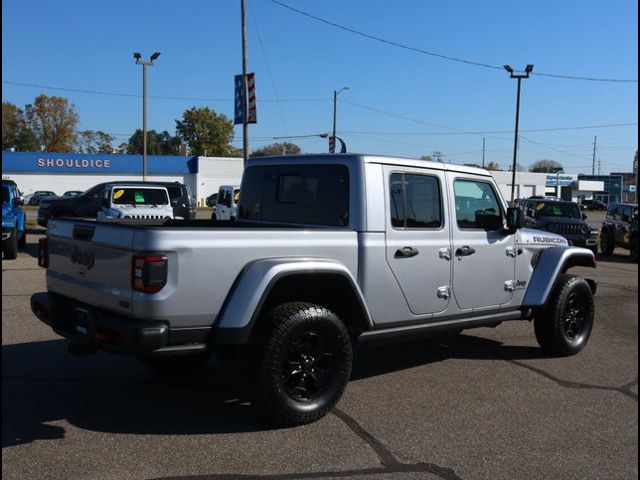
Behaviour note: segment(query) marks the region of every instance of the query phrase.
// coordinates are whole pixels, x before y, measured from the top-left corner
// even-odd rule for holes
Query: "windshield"
[[[169,204],[167,191],[163,189],[142,188],[134,187],[129,188],[114,188],[112,195],[112,200],[114,205],[165,205]]]
[[[10,201],[10,192],[8,187],[4,186],[2,188],[2,202],[5,203],[9,203]]]
[[[538,202],[535,206],[535,218],[544,217],[558,217],[582,219],[582,215],[577,204],[569,203],[551,202],[553,203]]]

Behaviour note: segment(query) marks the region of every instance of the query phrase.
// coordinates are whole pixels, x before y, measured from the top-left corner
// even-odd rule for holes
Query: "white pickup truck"
[[[40,242],[39,263],[47,268],[47,291],[33,295],[31,302],[34,314],[71,342],[71,353],[84,354],[99,350],[134,355],[154,370],[196,368],[213,352],[224,358],[239,357],[245,364],[254,405],[279,425],[297,425],[317,420],[330,411],[338,401],[350,377],[353,343],[415,337],[499,324],[506,321],[532,321],[537,340],[544,351],[557,356],[577,354],[587,343],[593,327],[595,282],[567,272],[574,266],[595,267],[594,253],[588,249],[570,246],[565,238],[551,233],[523,228],[523,211],[507,207],[491,174],[482,169],[392,157],[344,154],[271,157],[249,160],[243,176],[238,220],[232,223],[207,220],[168,221],[161,225],[139,225],[53,218],[49,221],[47,237]]]
[[[114,184],[105,188],[102,208],[97,213],[97,219],[127,219],[150,220],[159,220],[174,219],[174,214],[166,187],[141,185],[135,186]]]

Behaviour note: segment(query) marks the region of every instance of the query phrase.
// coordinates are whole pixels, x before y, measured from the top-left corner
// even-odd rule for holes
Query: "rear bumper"
[[[41,291],[31,296],[31,309],[38,319],[49,326],[58,334],[75,344],[80,344],[92,350],[100,350],[129,355],[171,355],[186,354],[206,350],[206,340],[210,332],[209,328],[181,330],[170,330],[168,322],[143,320],[119,315],[89,306],[59,295]]]

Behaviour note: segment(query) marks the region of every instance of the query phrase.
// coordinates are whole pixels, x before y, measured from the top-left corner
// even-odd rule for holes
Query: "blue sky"
[[[256,74],[259,124],[250,126],[251,149],[276,141],[272,137],[316,134],[331,131],[333,90],[349,86],[338,98],[338,130],[350,151],[419,157],[437,150],[451,163],[481,162],[483,136],[486,140],[486,159],[507,168],[512,157],[516,83],[503,71],[441,59],[358,36],[307,17],[268,0],[247,0],[248,65]],[[141,95],[141,67],[135,65],[131,52],[138,51],[147,57],[156,50],[163,54],[149,71],[149,96],[198,98],[203,100],[149,98],[148,129],[175,131],[175,121],[191,106],[206,106],[233,117],[233,76],[241,71],[240,24],[240,0],[127,1],[91,2],[84,1],[2,0],[2,98],[23,107],[41,93],[67,97],[78,109],[82,128],[116,133],[119,144],[141,125],[141,97],[104,95],[41,88],[50,87]],[[582,0],[520,2],[508,1],[333,0],[309,1],[283,0],[285,4],[338,24],[397,43],[448,56],[496,66],[507,64],[522,68],[529,62],[535,65],[534,73],[638,80],[638,2]],[[597,134],[597,157],[603,172],[629,170],[637,147],[638,84],[560,79],[534,75],[522,83],[520,163],[526,166],[540,159],[556,159],[570,172],[591,172],[592,142]],[[327,151],[324,138],[291,139],[309,153]],[[236,127],[235,146],[241,146],[241,128]],[[38,89],[14,84],[41,85]],[[615,123],[634,125],[604,127]]]

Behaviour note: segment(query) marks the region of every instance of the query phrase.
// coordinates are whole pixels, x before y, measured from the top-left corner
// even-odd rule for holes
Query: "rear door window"
[[[441,193],[439,181],[436,177],[425,175],[398,173],[393,173],[390,177],[390,209],[392,226],[398,228],[440,228],[442,224],[442,208]]]

